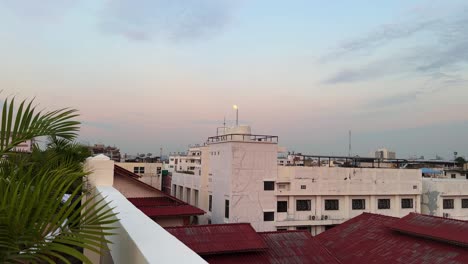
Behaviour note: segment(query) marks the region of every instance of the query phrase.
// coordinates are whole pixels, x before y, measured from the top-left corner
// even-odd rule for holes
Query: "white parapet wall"
[[[112,210],[118,214],[117,217],[119,221],[112,225],[117,228],[114,232],[118,234],[106,238],[112,242],[108,246],[113,263],[206,263],[202,258],[156,223],[144,214],[131,203],[117,190],[110,186],[97,186],[96,190],[99,194],[97,199],[104,199],[105,202],[110,202],[110,207],[116,207]],[[111,261],[104,258],[101,263],[108,263]]]
[[[114,263],[119,264],[130,263],[134,264],[147,263],[207,263],[202,258],[143,213],[131,203],[127,200],[125,196],[112,186],[113,182],[113,161],[101,156],[96,156],[87,160],[85,166],[86,170],[91,171],[88,182],[91,188],[94,188],[92,193],[97,194],[96,200],[103,199],[103,202],[108,203],[108,209],[112,208],[112,212],[118,214],[114,216],[120,220],[113,224],[115,234],[106,238],[113,243],[107,245],[109,252],[104,252],[101,257],[86,251],[85,252],[93,263]]]

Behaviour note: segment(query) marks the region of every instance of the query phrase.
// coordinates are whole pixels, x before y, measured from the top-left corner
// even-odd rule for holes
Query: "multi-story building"
[[[424,214],[463,220],[468,220],[468,180],[464,179],[455,179],[449,178],[445,179],[441,178],[423,178],[422,201],[421,212]]]
[[[389,150],[385,148],[382,148],[375,151],[375,158],[384,159],[396,159],[396,153]]]
[[[278,152],[284,152],[283,148],[278,147],[278,137],[266,135],[253,135],[247,125],[225,129],[223,134],[208,138],[204,146],[198,147],[200,162],[200,173],[185,174],[184,159],[179,156],[171,156],[173,169],[172,180],[172,195],[204,210],[208,213],[200,218],[200,223],[225,223],[248,222],[258,231],[306,229],[313,234],[318,234],[328,228],[341,223],[364,212],[368,212],[400,217],[412,212],[421,212],[420,203],[422,183],[421,171],[416,169],[399,169],[395,166],[386,168],[358,167],[333,167],[330,157],[324,164],[324,159],[316,161],[292,157],[297,162],[296,166],[278,166]],[[175,171],[177,165],[181,172]]]

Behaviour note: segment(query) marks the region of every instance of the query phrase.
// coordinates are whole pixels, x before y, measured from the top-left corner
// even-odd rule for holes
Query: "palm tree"
[[[88,249],[99,253],[104,243],[110,243],[104,237],[112,234],[109,225],[116,221],[112,210],[105,209],[107,205],[102,200],[96,201],[95,196],[83,203],[81,202],[86,195],[83,191],[83,178],[88,174],[82,170],[81,162],[86,152],[76,152],[76,145],[70,144],[77,135],[80,123],[74,119],[78,116],[76,110],[66,108],[48,112],[37,112],[32,101],[22,101],[17,109],[14,98],[4,100],[1,120],[0,147],[0,263],[54,263],[58,261],[70,264],[70,257],[86,263],[92,263],[79,249]],[[31,154],[13,152],[20,143],[42,136],[47,136],[53,139],[46,150],[42,152],[36,148]],[[67,194],[78,199],[66,199]]]

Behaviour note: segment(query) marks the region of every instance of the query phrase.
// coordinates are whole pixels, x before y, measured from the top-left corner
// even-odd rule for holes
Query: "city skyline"
[[[22,1],[0,0],[0,65],[3,94],[34,98],[41,108],[72,107],[80,110],[82,125],[79,141],[90,144],[101,143],[119,146],[123,153],[149,152],[158,153],[161,146],[165,153],[186,150],[187,145],[201,143],[209,136],[213,136],[225,117],[232,125],[235,115],[232,104],[239,105],[240,124],[251,125],[253,133],[279,135],[281,145],[293,151],[311,154],[347,155],[348,149],[348,129],[353,131],[353,153],[364,156],[381,147],[387,147],[403,158],[413,155],[434,158],[436,154],[450,160],[456,150],[460,156],[468,156],[468,144],[463,137],[468,130],[467,97],[468,5],[462,1],[396,1],[375,4],[369,1],[346,3],[329,3],[306,1],[279,2],[265,1],[118,1]]]

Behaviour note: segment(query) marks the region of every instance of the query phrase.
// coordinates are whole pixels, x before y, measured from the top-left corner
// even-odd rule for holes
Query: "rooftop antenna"
[[[226,118],[224,115],[223,128],[224,130],[224,134],[226,134]]]
[[[236,110],[236,128],[238,125],[238,106],[237,105],[233,105],[233,109]]]
[[[348,153],[348,157],[351,157],[351,130],[349,130],[349,146]]]

